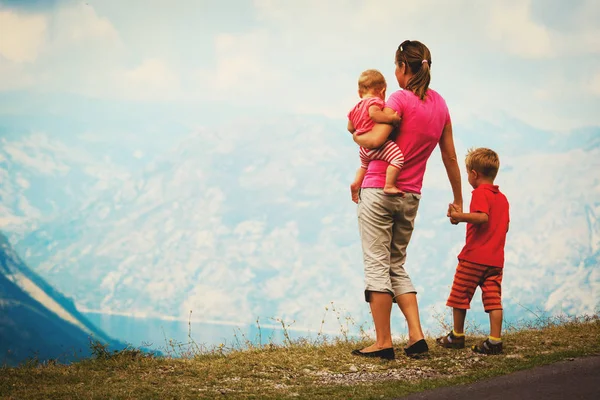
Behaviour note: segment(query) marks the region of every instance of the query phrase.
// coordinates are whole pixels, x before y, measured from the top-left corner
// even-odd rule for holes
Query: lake
[[[248,342],[255,344],[282,344],[289,339],[293,341],[299,338],[317,339],[318,335],[314,332],[277,328],[273,326],[273,320],[259,328],[256,323],[248,325],[221,324],[217,323],[190,322],[181,320],[167,320],[156,318],[142,318],[127,316],[96,313],[83,313],[91,322],[111,337],[134,347],[142,347],[160,351],[165,354],[176,356],[184,355],[188,349],[199,349],[208,350],[216,348],[221,345],[226,349],[247,347]]]

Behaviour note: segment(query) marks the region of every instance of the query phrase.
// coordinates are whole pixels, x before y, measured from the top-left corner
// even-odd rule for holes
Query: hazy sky
[[[421,40],[432,50],[432,86],[447,98],[454,120],[464,123],[475,117],[491,120],[508,114],[533,126],[557,131],[600,124],[600,2],[593,0],[505,0],[491,1],[457,0],[427,0],[418,2],[333,0],[175,1],[151,0],[28,1],[0,0],[0,97],[20,93],[19,100],[0,106],[0,113],[31,113],[31,101],[38,96],[53,100],[39,103],[41,109],[74,95],[120,102],[167,104],[186,111],[189,118],[211,118],[201,112],[206,104],[218,107],[255,107],[272,113],[311,113],[343,118],[356,99],[356,79],[362,70],[375,67],[383,72],[391,89],[398,88],[393,75],[395,49],[405,39]]]

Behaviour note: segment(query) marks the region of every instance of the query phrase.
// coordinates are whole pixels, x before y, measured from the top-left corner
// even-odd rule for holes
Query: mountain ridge
[[[221,128],[196,130],[158,159],[150,161],[142,173],[110,182],[94,199],[86,198],[81,208],[42,225],[16,242],[17,248],[40,274],[63,291],[74,274],[80,283],[68,292],[85,308],[111,312],[184,316],[191,310],[204,319],[252,321],[257,317],[280,317],[318,327],[323,307],[333,301],[359,321],[369,317],[357,294],[362,290],[362,266],[354,206],[348,199],[348,185],[358,162],[357,150],[347,134],[332,122],[295,119],[254,123],[242,121]],[[519,303],[557,310],[559,302],[547,302],[551,292],[559,290],[558,277],[577,270],[580,257],[573,250],[589,248],[589,227],[585,210],[600,202],[599,186],[586,183],[586,175],[598,162],[598,148],[590,145],[600,134],[600,129],[589,128],[583,136],[548,134],[548,140],[540,142],[542,131],[528,138],[522,123],[508,124],[502,136],[500,123],[486,135],[478,134],[478,129],[455,129],[459,155],[467,143],[484,144],[512,140],[511,148],[522,147],[516,154],[500,150],[502,162],[498,183],[509,196],[513,218],[506,255],[510,270],[518,270],[521,263],[526,265],[525,271],[507,282],[507,308],[519,316]],[[465,228],[447,225],[445,209],[450,192],[437,149],[429,163],[417,224],[406,264],[422,296],[423,309],[441,309]],[[589,302],[597,302],[598,279],[593,271],[582,275],[589,281],[570,283],[584,285],[570,311],[582,312],[590,308]],[[573,246],[567,246],[550,233],[562,230]],[[259,133],[272,132],[272,139],[265,144],[255,139]],[[549,199],[570,205],[557,211],[549,208]],[[593,264],[598,256],[581,251]],[[529,250],[533,248],[543,249],[541,255]],[[537,219],[529,223],[531,211]],[[465,182],[463,193],[471,192]],[[586,306],[577,304],[587,297]],[[546,283],[543,291],[535,285]],[[429,317],[428,326],[437,323]]]
[[[91,354],[89,346],[91,341],[98,341],[116,348],[123,348],[122,344],[110,338],[95,326],[75,308],[74,302],[53,288],[25,265],[11,247],[6,237],[0,232],[0,310],[0,363],[12,365],[34,357],[40,360],[55,359],[62,362],[68,362],[86,357]]]

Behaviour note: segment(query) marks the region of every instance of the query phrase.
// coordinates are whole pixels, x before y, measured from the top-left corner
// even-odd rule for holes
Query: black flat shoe
[[[359,349],[353,350],[351,354],[364,357],[377,358],[379,358],[387,360],[394,360],[395,358],[395,353],[393,348],[387,348],[385,349],[384,349],[372,352],[363,352]]]
[[[410,346],[404,349],[406,356],[413,358],[418,358],[428,352],[429,349],[427,344],[425,340],[421,339]]]

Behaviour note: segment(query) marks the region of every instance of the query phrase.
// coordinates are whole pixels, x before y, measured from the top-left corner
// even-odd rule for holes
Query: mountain
[[[333,231],[337,244],[356,245],[352,207],[339,208],[340,204],[347,204],[347,183],[339,167],[345,165],[347,173],[355,169],[356,153],[351,143],[347,143],[348,153],[337,151],[335,138],[328,137],[334,129],[298,120],[253,126],[243,123],[216,132],[200,130],[191,134],[166,156],[150,164],[141,176],[122,185],[116,185],[76,214],[41,227],[18,244],[32,265],[54,283],[60,285],[74,275],[82,277],[73,294],[83,307],[107,312],[128,310],[139,315],[187,315],[190,309],[204,319],[254,320],[256,316],[291,316],[281,301],[295,303],[304,284],[278,281],[293,268],[295,274],[314,269],[302,279],[311,280],[319,268],[342,270],[360,291],[362,273],[360,268],[351,269],[349,261],[340,263],[338,257],[320,257],[326,251]],[[277,150],[286,148],[285,137],[274,137],[270,143],[256,142],[256,131],[281,129],[293,137],[291,146],[298,149],[291,154]],[[336,287],[323,280],[319,298],[323,306],[344,296],[353,297],[343,286]],[[324,201],[321,197],[321,184],[314,181],[313,175],[326,179],[330,198]],[[321,146],[305,149],[306,141],[325,141]],[[333,224],[333,219],[347,223],[348,229]],[[69,260],[66,265],[57,264],[58,259]],[[314,219],[320,214],[331,217]]]
[[[256,318],[278,317],[317,330],[331,301],[344,322],[348,312],[358,324],[370,318],[362,297],[362,259],[354,204],[349,200],[348,187],[358,163],[357,149],[338,121],[312,117],[292,117],[262,120],[239,120],[215,129],[198,129],[173,145],[171,150],[152,160],[138,174],[104,175],[103,185],[92,192],[73,190],[73,201],[79,205],[37,226],[13,241],[27,263],[54,286],[75,299],[80,309],[143,316],[185,318],[191,309],[197,319],[252,323]],[[468,146],[490,146],[499,152],[502,164],[497,182],[511,203],[511,228],[507,244],[504,301],[508,319],[531,318],[540,313],[595,313],[600,303],[598,229],[600,183],[593,172],[600,170],[599,128],[591,128],[567,134],[538,131],[513,119],[494,123],[475,121],[472,126],[454,127],[460,162]],[[443,312],[458,254],[464,240],[464,226],[451,226],[444,215],[452,195],[437,149],[429,163],[415,231],[408,252],[407,267],[418,289],[424,324],[429,330],[439,327],[438,314]],[[338,323],[330,308],[327,325],[335,327]],[[464,181],[465,204],[471,190]],[[476,317],[485,324],[485,314]],[[474,309],[482,309],[475,298]]]
[[[92,154],[78,142],[65,143],[48,134],[40,132],[33,132],[12,138],[8,135],[0,138],[0,227],[13,242],[20,239],[25,234],[37,229],[38,225],[53,220],[75,208],[79,208],[86,198],[94,198],[100,190],[104,190],[108,181],[127,179],[128,174],[108,158],[98,153]]]
[[[31,357],[36,357],[40,360],[55,359],[64,362],[90,356],[90,339],[118,347],[123,346],[111,339],[95,327],[82,315],[76,309],[73,301],[54,289],[24,264],[11,247],[6,237],[0,233],[0,364],[15,365]]]

